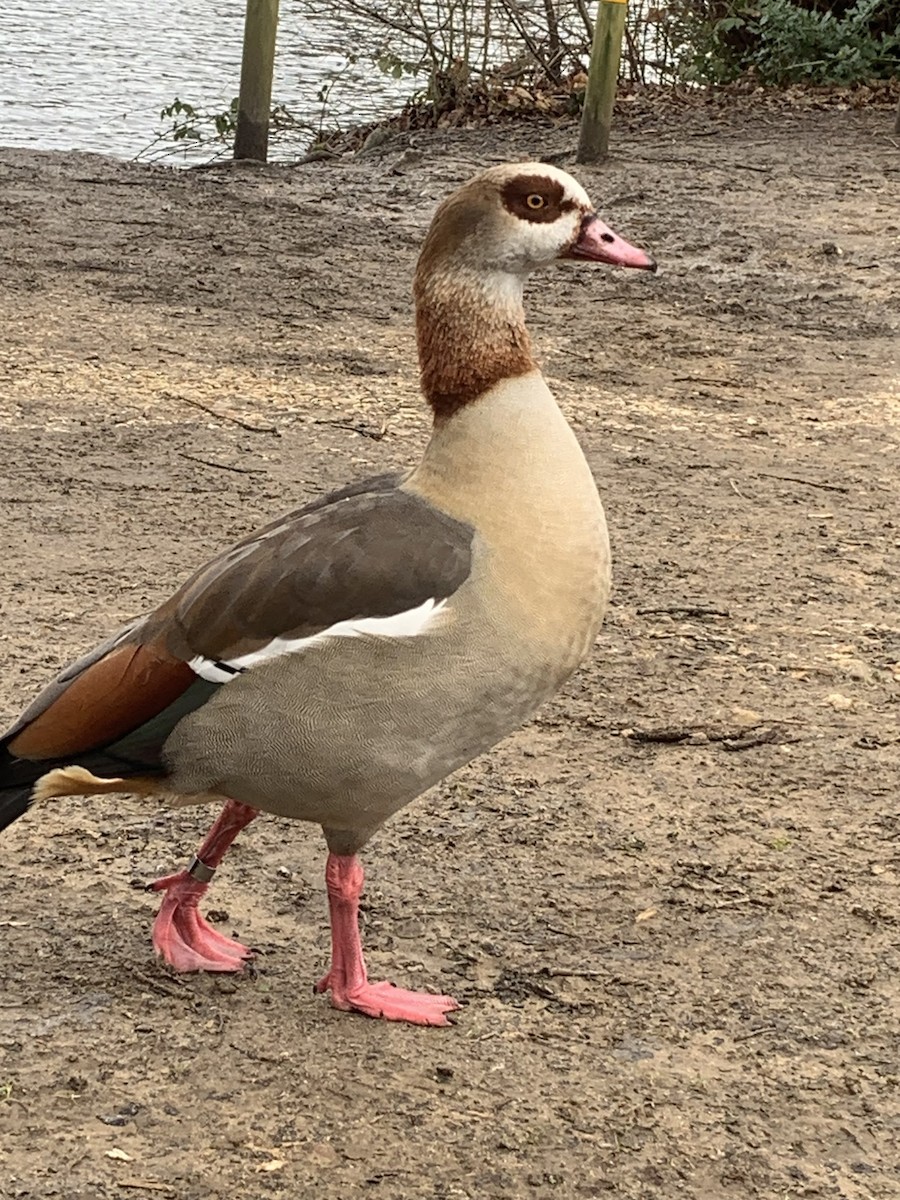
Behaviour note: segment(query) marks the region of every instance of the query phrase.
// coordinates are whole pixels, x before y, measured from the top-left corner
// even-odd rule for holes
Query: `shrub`
[[[798,82],[845,85],[877,78],[887,78],[897,72],[900,61],[900,24],[897,20],[897,7],[882,0],[857,0],[842,12],[805,6],[792,0],[760,0],[756,5],[733,0],[717,19],[701,5],[684,4],[676,18],[683,26],[686,51],[681,68],[687,79],[704,83],[728,82],[751,70],[763,84],[779,86]]]

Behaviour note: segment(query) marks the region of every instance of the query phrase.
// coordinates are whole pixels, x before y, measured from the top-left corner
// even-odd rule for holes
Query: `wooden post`
[[[278,11],[278,0],[247,0],[239,99],[234,149],[234,159],[252,159],[267,162],[268,135]]]
[[[596,163],[607,157],[612,116],[627,13],[627,0],[599,0],[597,21],[595,26],[588,78],[583,107],[577,163]]]

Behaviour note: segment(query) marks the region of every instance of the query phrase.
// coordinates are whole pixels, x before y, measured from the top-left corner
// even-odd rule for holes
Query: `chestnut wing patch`
[[[167,709],[196,679],[187,663],[175,658],[157,643],[139,644],[127,641],[90,660],[77,674],[70,669],[44,692],[11,733],[6,743],[8,751],[17,757],[33,760],[57,760],[86,753],[110,745]]]

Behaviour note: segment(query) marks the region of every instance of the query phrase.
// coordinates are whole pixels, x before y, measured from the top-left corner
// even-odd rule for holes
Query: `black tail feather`
[[[0,790],[0,831],[1,831],[26,812],[31,803],[32,785],[23,786]]]
[[[51,761],[35,762],[15,757],[0,743],[0,832],[28,810],[31,805],[33,785],[45,774],[56,767],[72,765],[81,765],[102,777],[126,778],[132,775],[163,775],[165,770],[157,764],[151,765],[121,759],[102,751]]]
[[[31,802],[31,794],[33,785],[46,769],[43,765],[24,761],[16,758],[0,743],[0,831],[26,812]]]

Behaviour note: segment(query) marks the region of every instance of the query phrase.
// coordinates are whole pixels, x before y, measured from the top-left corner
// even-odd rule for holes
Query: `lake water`
[[[203,0],[190,6],[182,0],[18,0],[16,5],[0,0],[0,145],[64,150],[79,149],[132,158],[147,147],[164,124],[158,114],[177,97],[199,108],[223,111],[238,92],[245,0]],[[348,67],[346,47],[355,41],[345,21],[309,15],[304,6],[281,0],[273,98],[303,120],[317,125],[323,107],[317,95],[325,82],[337,79],[329,97],[326,125],[374,120],[395,110],[418,85],[415,79],[395,80],[379,71],[365,55]],[[297,146],[274,149],[273,155],[297,153]]]

